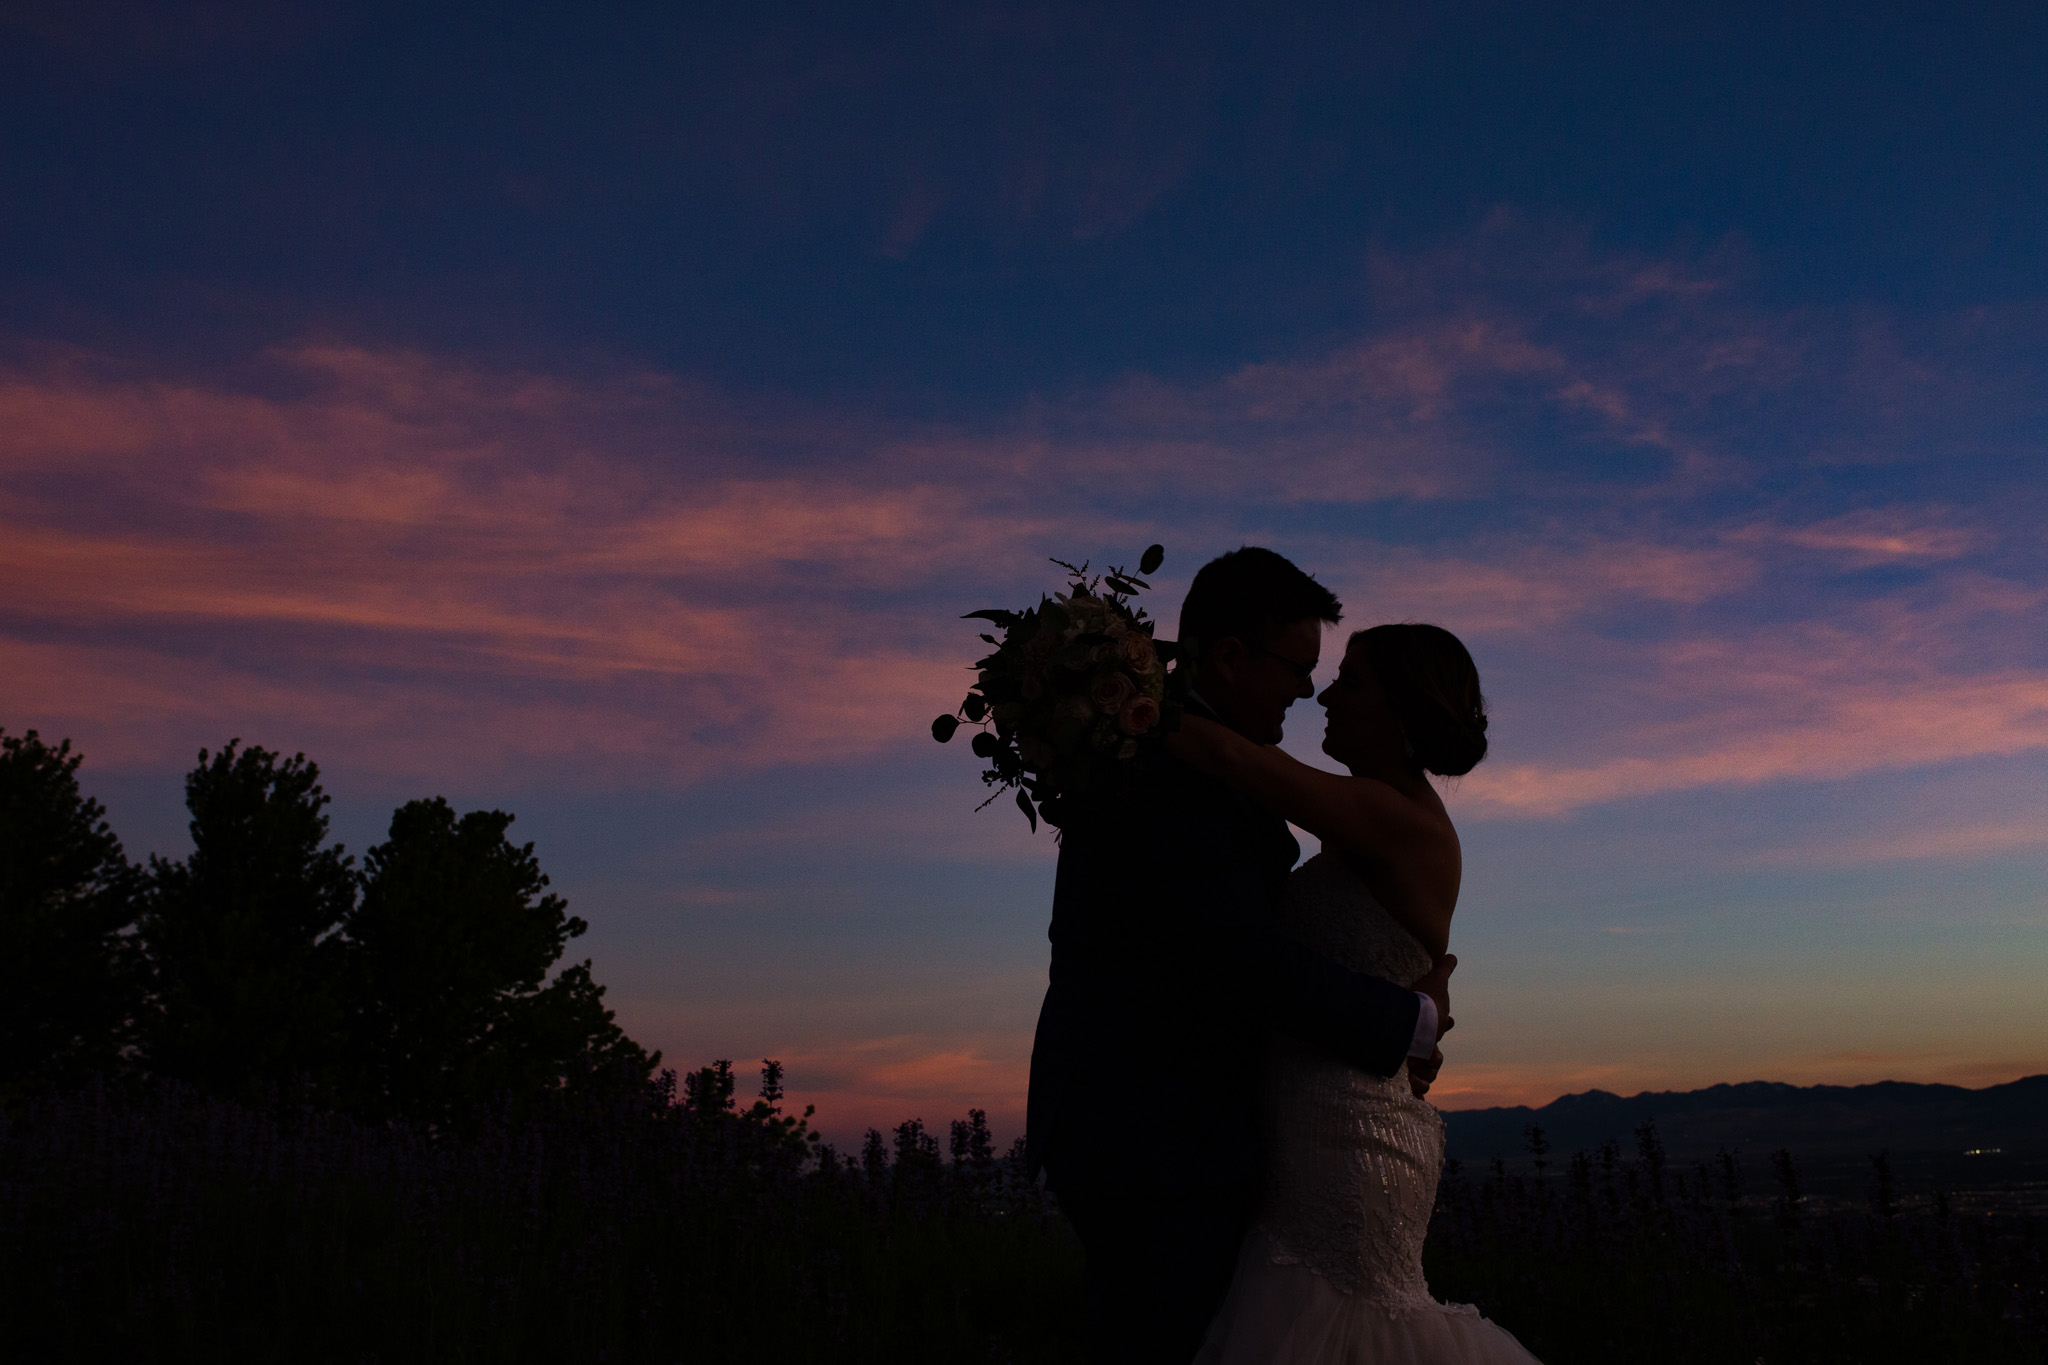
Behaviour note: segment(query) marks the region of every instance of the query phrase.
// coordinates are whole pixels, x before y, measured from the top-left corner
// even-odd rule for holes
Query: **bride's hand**
[[[1182,717],[1177,729],[1163,737],[1163,747],[1168,754],[1211,776],[1221,776],[1225,765],[1223,742],[1232,732],[1225,727],[1204,717],[1189,714]]]
[[[1445,1059],[1440,1048],[1435,1048],[1427,1060],[1411,1058],[1407,1064],[1411,1090],[1416,1098],[1422,1098],[1426,1096],[1438,1075]]]

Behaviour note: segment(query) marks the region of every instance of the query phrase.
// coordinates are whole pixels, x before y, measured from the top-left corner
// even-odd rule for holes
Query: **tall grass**
[[[0,1122],[0,1314],[19,1360],[698,1362],[768,1355],[830,1363],[936,1358],[962,1362],[1066,1361],[1080,1357],[1079,1245],[1012,1152],[998,1156],[978,1112],[938,1133],[912,1121],[842,1157],[780,1109],[778,1071],[766,1074],[761,1101],[740,1109],[723,1063],[633,1099],[484,1118],[458,1131],[363,1123],[285,1101],[256,1107],[211,1100],[178,1085],[102,1086],[21,1103]],[[1790,1157],[1761,1172],[1730,1159],[1678,1171],[1648,1128],[1628,1158],[1613,1147],[1524,1173],[1450,1171],[1443,1185],[1426,1255],[1437,1295],[1476,1303],[1553,1365],[1613,1362],[2039,1362],[2048,1359],[2048,1231],[2037,1218],[1961,1216],[1940,1200],[1909,1210],[1882,1160],[1873,1164],[1867,1208],[1821,1210],[1803,1195]]]
[[[823,1361],[899,1360],[906,1352],[960,1360],[1057,1361],[1072,1358],[1079,1248],[1013,1159],[995,1158],[978,1117],[957,1125],[967,1138],[949,1162],[919,1125],[905,1125],[879,1161],[844,1163],[761,1103],[750,1112],[658,1094],[652,1103],[576,1109],[449,1134],[369,1125],[306,1109],[248,1109],[161,1084],[141,1091],[94,1090],[27,1103],[0,1127],[0,1310],[27,1359],[409,1361],[698,1361],[762,1352]]]

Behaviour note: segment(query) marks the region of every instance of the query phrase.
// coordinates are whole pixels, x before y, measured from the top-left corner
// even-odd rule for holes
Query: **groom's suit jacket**
[[[1285,822],[1227,785],[1156,751],[1135,761],[1133,799],[1118,802],[1114,823],[1078,823],[1063,832],[1054,893],[1050,982],[1034,1041],[1027,1112],[1027,1153],[1032,1169],[1046,1168],[1051,1184],[1170,1189],[1249,1185],[1262,1171],[1257,1112],[1267,1031],[1277,1028],[1376,1075],[1393,1075],[1412,1043],[1420,1006],[1412,990],[1340,968],[1293,942],[1279,930],[1275,911],[1281,888],[1300,851]]]

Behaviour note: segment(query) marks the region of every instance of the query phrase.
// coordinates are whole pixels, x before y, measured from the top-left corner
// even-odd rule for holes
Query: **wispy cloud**
[[[1794,648],[1747,653],[1729,642],[1697,642],[1669,653],[1658,679],[1667,689],[1665,710],[1614,723],[1594,741],[1606,754],[1593,762],[1510,762],[1483,766],[1460,783],[1459,803],[1477,814],[1555,815],[1598,803],[1704,787],[1821,781],[2048,748],[2048,671],[1898,676],[1896,670],[1873,670],[1871,678],[1850,677],[1844,658],[1818,659]],[[1877,663],[1880,652],[1872,641],[1849,653]]]
[[[1732,533],[1731,539],[1777,543],[1839,556],[1848,566],[1860,568],[1889,564],[1931,563],[1956,559],[1986,547],[1994,539],[1984,531],[1957,523],[1952,513],[1940,508],[1865,509],[1802,526],[1791,527],[1749,526]]]
[[[1393,320],[1361,337],[1197,381],[1132,377],[966,424],[836,410],[646,373],[543,375],[399,349],[327,344],[280,349],[210,382],[168,378],[107,357],[45,350],[0,377],[0,616],[16,723],[39,723],[139,760],[151,731],[243,733],[260,724],[312,736],[358,763],[486,768],[565,761],[596,779],[684,780],[729,768],[856,758],[916,744],[930,715],[957,702],[966,643],[958,611],[1033,588],[1045,554],[1161,540],[1228,547],[1268,527],[1344,593],[1355,619],[1434,619],[1466,635],[1508,688],[1497,754],[1459,789],[1467,812],[1530,817],[1683,788],[1831,778],[2040,748],[2048,661],[2016,642],[2037,634],[2047,592],[2030,565],[1991,567],[2008,542],[1985,509],[1929,500],[1805,517],[1727,491],[1757,394],[1794,392],[1885,361],[1868,345],[1823,346],[1812,323],[1744,314],[1714,271],[1658,260],[1603,260],[1568,240],[1518,252],[1512,223],[1462,251],[1381,272]],[[1588,475],[1581,448],[1656,451],[1663,465]],[[1905,565],[1929,581],[1872,593],[1844,575]],[[1541,303],[1517,302],[1502,261],[1546,277]],[[1431,508],[1429,534],[1411,534],[1397,512]]]
[[[1614,538],[1558,537],[1548,543],[1513,534],[1465,553],[1333,543],[1328,548],[1340,565],[1329,577],[1359,624],[1383,620],[1415,619],[1439,622],[1465,635],[1509,637],[1552,631],[1626,604],[1696,606],[1737,593],[1755,584],[1763,569],[1754,555],[1727,546],[1660,543],[1624,535]]]
[[[316,383],[311,396],[277,398],[148,383],[17,376],[0,394],[0,466],[12,475],[0,511],[0,583],[16,626],[14,703],[34,714],[109,722],[130,749],[148,714],[206,716],[229,728],[286,711],[328,737],[364,726],[350,753],[393,746],[445,763],[464,744],[478,757],[582,752],[687,776],[714,765],[844,757],[890,743],[953,702],[956,643],[938,616],[847,606],[849,597],[912,588],[990,552],[1018,557],[1037,523],[976,507],[960,487],[832,475],[750,477],[719,422],[695,423],[690,398],[654,381],[590,390],[553,380],[483,374],[413,356],[321,349],[282,356],[285,368]],[[641,409],[627,420],[601,411],[615,398]]]
[[[2048,809],[2014,815],[1987,817],[1969,821],[1888,829],[1881,833],[1828,841],[1816,841],[1758,855],[1756,861],[1761,865],[1850,866],[1925,860],[1978,860],[2010,854],[2048,850]]]

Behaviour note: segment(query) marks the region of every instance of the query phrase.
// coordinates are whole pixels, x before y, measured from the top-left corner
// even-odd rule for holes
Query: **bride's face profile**
[[[1326,712],[1326,727],[1322,751],[1359,775],[1403,768],[1406,759],[1403,730],[1361,648],[1348,649],[1337,676],[1317,697]]]

